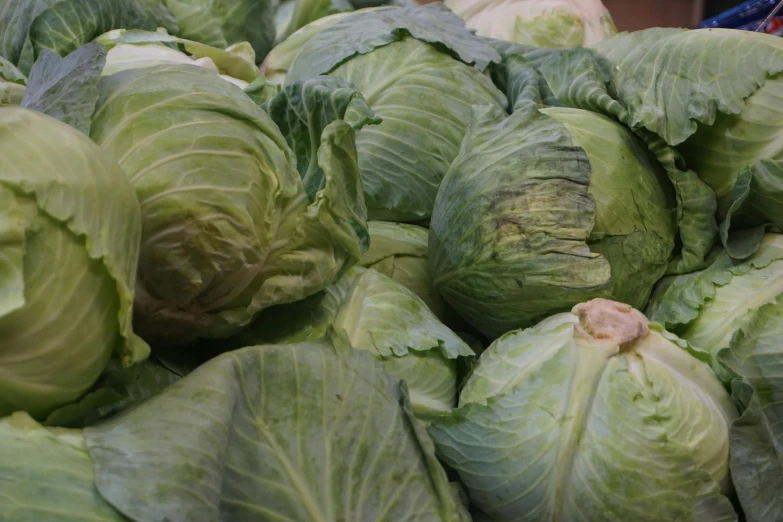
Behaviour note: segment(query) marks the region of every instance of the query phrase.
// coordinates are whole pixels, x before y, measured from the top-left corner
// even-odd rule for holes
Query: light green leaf
[[[85,439],[96,468],[96,484],[101,494],[124,514],[136,520],[205,521],[246,521],[254,518],[305,521],[452,521],[458,518],[445,473],[436,460],[432,443],[407,406],[404,388],[383,372],[370,355],[323,342],[297,345],[248,347],[213,359],[157,397],[99,427],[85,430]]]
[[[265,76],[259,76],[244,89],[244,91],[257,105],[262,106],[279,94],[281,90],[280,85],[272,83]]]
[[[27,79],[23,73],[6,59],[0,56],[0,106],[5,105],[19,105],[23,98],[25,91]]]
[[[90,43],[73,52],[64,58],[50,51],[44,50],[31,70],[21,107],[38,111],[68,124],[85,134],[89,135],[91,120],[98,98],[98,90],[97,86],[106,58],[106,49],[98,43]]]
[[[5,316],[23,307],[25,303],[24,261],[26,218],[24,208],[20,205],[13,191],[0,186],[0,188],[0,247],[0,317]]]
[[[100,496],[93,483],[94,476],[93,465],[85,447],[82,434],[75,430],[46,430],[26,414],[20,412],[0,420],[0,512],[2,520],[17,522],[120,522],[127,520]]]
[[[420,226],[377,221],[370,221],[368,225],[370,236],[370,247],[358,263],[362,266],[373,269],[393,279],[415,293],[441,321],[453,328],[461,322],[453,311],[449,309],[435,287],[430,268],[428,245],[429,230]]]
[[[758,308],[776,299],[783,291],[783,277],[779,276],[783,261],[783,236],[776,234],[766,234],[757,253],[741,264],[734,260],[722,249],[716,249],[711,256],[709,267],[699,272],[667,278],[657,288],[646,311],[649,317],[694,345],[709,352],[715,358],[722,349],[729,347],[732,338],[737,330],[743,327]],[[714,359],[713,367],[725,381],[733,378],[718,361]]]
[[[769,35],[724,29],[692,30],[656,28],[632,33],[625,33],[601,42],[593,47],[613,64],[612,75],[618,98],[629,111],[629,123],[633,128],[644,127],[661,137],[670,145],[680,145],[697,131],[698,124],[713,125],[719,113],[738,114],[743,110],[745,100],[765,83],[766,79],[783,71],[783,42]]]
[[[473,357],[473,351],[455,334],[440,322],[421,300],[406,288],[374,270],[364,272],[356,281],[346,300],[339,309],[333,323],[335,329],[345,331],[353,347],[369,351],[379,357],[390,374],[405,381],[410,391],[415,413],[423,419],[446,412],[456,404],[457,384],[457,357]]]

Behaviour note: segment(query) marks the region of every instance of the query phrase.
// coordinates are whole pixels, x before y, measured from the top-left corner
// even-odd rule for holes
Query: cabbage
[[[717,216],[721,222],[721,240],[734,258],[744,259],[751,255],[759,245],[767,225],[783,226],[783,212],[778,202],[783,198],[783,142],[780,123],[783,112],[783,98],[780,94],[783,78],[783,40],[771,35],[723,29],[695,30],[657,28],[614,36],[600,42],[591,50],[591,65],[584,61],[575,69],[564,66],[564,60],[553,63],[547,76],[564,103],[593,110],[599,106],[642,134],[655,136],[681,153],[680,165],[693,170],[714,192],[717,199]],[[602,89],[585,85],[600,70]],[[694,201],[689,195],[683,201]]]
[[[101,97],[92,123],[91,137],[119,162],[136,189],[142,208],[143,233],[136,301],[137,329],[157,344],[182,345],[200,337],[219,338],[237,334],[261,310],[272,305],[299,300],[325,288],[360,257],[367,244],[361,186],[355,157],[354,129],[337,114],[298,125],[282,130],[240,89],[204,68],[187,65],[170,65],[127,70],[101,79]],[[289,101],[304,105],[291,110],[298,115],[319,110],[321,95],[331,110],[341,108],[359,118],[363,102],[353,90],[342,85],[336,90],[316,87],[284,93],[269,113],[281,113],[281,125],[300,122],[285,116]]]
[[[0,251],[0,340],[0,417],[22,409],[40,420],[57,408],[80,399],[98,379],[114,353],[127,366],[144,359],[150,351],[146,344],[133,334],[131,327],[133,298],[141,232],[139,204],[134,190],[118,166],[82,133],[48,116],[22,108],[1,108],[0,113],[0,201],[3,242]],[[30,88],[40,96],[45,88],[37,83]]]
[[[735,521],[736,515],[726,495],[731,491],[729,476],[729,427],[738,414],[726,391],[698,352],[625,304],[599,299],[575,306],[572,312],[554,315],[529,329],[507,333],[485,351],[460,394],[459,407],[451,416],[436,420],[429,428],[440,458],[460,475],[474,506],[494,520],[569,521],[632,520],[641,522],[666,520]]]
[[[617,32],[610,14],[600,0],[445,0],[445,5],[466,20],[467,26],[476,30],[479,35],[538,47],[557,48],[567,48],[593,44]]]
[[[496,107],[474,107],[473,120],[458,157],[447,174],[437,198],[430,230],[430,256],[436,288],[450,305],[474,327],[492,339],[518,327],[524,327],[594,297],[609,297],[643,308],[655,282],[664,275],[673,252],[676,229],[673,196],[660,166],[639,140],[624,127],[600,115],[571,108],[542,108],[523,102],[510,117]]]
[[[440,4],[414,8],[381,8],[353,13],[338,20],[311,37],[303,46],[287,73],[286,84],[321,75],[337,76],[355,85],[373,110],[384,121],[379,125],[363,129],[357,136],[357,147],[369,218],[373,220],[414,222],[429,219],[440,182],[456,156],[470,118],[471,105],[506,106],[506,99],[484,72],[490,63],[499,59],[498,53],[484,41],[467,31],[461,21]]]

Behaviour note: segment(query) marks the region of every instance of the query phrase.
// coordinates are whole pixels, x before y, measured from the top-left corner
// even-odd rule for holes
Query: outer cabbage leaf
[[[270,343],[290,343],[319,340],[325,337],[331,329],[345,333],[347,339],[354,348],[366,351],[376,356],[391,375],[405,381],[409,391],[414,413],[421,418],[428,419],[448,411],[456,404],[458,373],[457,359],[461,357],[473,357],[474,353],[458,336],[440,322],[420,299],[408,289],[376,271],[355,267],[322,294],[300,302],[271,308],[262,313],[252,328],[242,334],[233,342],[239,345]]]
[[[731,346],[720,351],[718,355],[721,363],[730,369],[738,378],[733,384],[735,398],[746,408],[743,414],[734,424],[731,431],[731,473],[747,522],[758,522],[781,519],[783,512],[779,491],[783,484],[783,396],[783,296],[778,295],[773,301],[750,312],[750,316],[731,341]]]
[[[122,170],[82,133],[52,118],[23,108],[2,108],[0,114],[0,226],[4,243],[0,251],[0,339],[0,416],[22,409],[40,419],[56,408],[79,399],[97,380],[114,352],[126,367],[147,357],[150,348],[132,333],[131,320],[141,230],[138,199]]]
[[[607,115],[629,126],[642,140],[664,168],[677,196],[677,217],[681,247],[678,257],[671,262],[670,271],[674,273],[685,273],[703,267],[705,257],[712,247],[717,236],[717,228],[714,216],[716,205],[714,192],[692,170],[688,170],[678,152],[653,132],[635,126],[626,106],[614,96],[612,64],[593,51],[583,49],[549,52],[545,55],[532,55],[521,48],[508,51],[513,53],[520,51],[538,67],[557,98],[567,105]],[[648,37],[656,36],[654,32],[643,32]]]
[[[627,107],[630,126],[648,129],[671,145],[678,146],[689,166],[717,193],[719,219],[725,221],[723,243],[734,257],[747,258],[759,244],[737,244],[730,241],[728,229],[740,230],[766,223],[783,226],[778,203],[783,197],[783,168],[779,165],[783,157],[783,132],[779,123],[783,105],[780,89],[783,78],[783,41],[770,35],[717,29],[688,31],[668,29],[654,29],[635,33],[623,34],[600,43],[595,47],[612,65],[611,72],[618,99]],[[757,196],[746,200],[737,186],[751,184],[740,177],[766,176],[756,184]],[[744,203],[743,213],[755,217],[750,223],[737,217],[739,203]],[[763,234],[757,231],[755,238],[759,241]]]
[[[53,52],[44,50],[32,68],[25,93],[20,105],[24,108],[35,110],[55,118],[88,135],[92,118],[98,98],[98,90],[97,86],[106,58],[106,51],[100,44],[90,43],[63,58]]]
[[[743,109],[747,98],[765,84],[766,79],[783,72],[783,43],[766,34],[738,32],[724,29],[692,30],[656,28],[632,33],[624,33],[597,44],[594,49],[614,65],[613,77],[618,99],[629,109],[632,127],[643,127],[660,136],[670,145],[680,145],[696,132],[699,124],[713,125],[719,114],[739,114]]]
[[[465,20],[469,28],[476,29],[479,35],[543,48],[571,48],[583,45],[591,45],[617,32],[610,14],[600,0],[445,0],[445,4]]]
[[[724,493],[728,492],[729,426],[737,413],[729,397],[707,365],[692,356],[676,340],[651,323],[647,332],[645,317],[627,307],[617,315],[597,317],[598,329],[591,327],[581,310],[554,316],[529,329],[506,334],[485,351],[460,395],[460,407],[448,418],[438,419],[429,427],[440,457],[458,472],[475,506],[495,520],[547,521],[646,520],[736,521],[737,517]],[[622,346],[608,330],[632,326]]]
[[[94,475],[93,464],[87,452],[82,435],[78,430],[45,429],[26,414],[19,412],[0,420],[0,510],[3,520],[14,521],[28,521],[45,520],[55,522],[121,522],[127,520],[100,496],[93,483]]]
[[[386,375],[371,355],[338,345],[336,349],[326,342],[294,345],[250,347],[223,355],[205,364],[152,400],[98,427],[85,429],[85,437],[96,471],[95,483],[103,496],[122,513],[136,520],[205,521],[242,521],[260,517],[265,519],[379,521],[385,520],[456,521],[457,511],[444,471],[435,458],[433,445],[410,411],[402,385]]]
[[[304,82],[298,82],[284,87],[281,92],[262,107],[275,122],[295,155],[297,168],[304,183],[307,194],[312,200],[324,188],[325,178],[323,170],[318,163],[317,147],[324,129],[334,120],[344,120],[357,132],[367,125],[373,125],[381,122],[370,109],[362,95],[354,86],[338,78],[320,77]],[[363,229],[362,236],[367,239],[367,231]]]
[[[498,53],[482,39],[466,30],[461,20],[440,4],[414,8],[381,8],[352,14],[325,28],[305,43],[285,78],[287,83],[324,74],[340,77],[358,88],[382,123],[362,130],[357,137],[359,159],[370,219],[398,221],[421,221],[430,217],[437,190],[449,166],[456,155],[470,118],[470,108],[474,105],[506,105],[505,98],[481,70],[500,58]]]
[[[595,205],[588,193],[590,164],[585,151],[571,144],[569,134],[560,123],[528,105],[526,110],[518,110],[509,117],[502,110],[492,107],[477,107],[459,155],[452,165],[438,194],[430,228],[430,257],[436,288],[450,305],[473,326],[493,338],[520,326],[520,322],[531,324],[561,306],[566,309],[597,294],[607,296],[611,293],[611,267],[605,258],[591,253],[586,243],[595,218]],[[539,213],[518,212],[527,208],[547,210]],[[531,230],[527,239],[518,232]],[[536,166],[550,169],[551,175]]]
[[[372,8],[382,6],[412,7],[418,5],[417,0],[282,0],[277,8],[276,15],[277,38],[280,43],[286,41],[303,27],[317,22],[325,18],[338,14],[348,13],[356,9]]]
[[[493,107],[475,108],[472,125],[438,195],[430,228],[430,256],[436,287],[444,298],[462,317],[487,336],[494,338],[516,328],[528,325],[594,297],[613,297],[643,307],[656,279],[663,274],[673,246],[673,225],[669,201],[649,154],[630,132],[601,115],[570,109],[541,109],[530,102],[518,105],[511,117]],[[626,190],[613,194],[611,189],[622,186]],[[639,198],[627,199],[628,190]]]
[[[215,47],[225,48],[240,42],[249,42],[254,50],[256,59],[260,62],[273,46],[275,39],[273,0],[164,0],[178,22],[179,32],[169,31],[179,36]],[[141,27],[127,27],[134,29],[145,29]]]
[[[546,59],[549,55],[549,51],[539,55],[535,49],[507,42],[491,41],[502,57],[501,62],[490,66],[490,73],[494,83],[506,96],[509,104],[507,112],[513,112],[517,102],[524,104],[532,101],[536,103],[551,106],[559,106],[563,105],[555,97],[546,81],[535,68],[540,66],[540,61]]]
[[[350,15],[325,28],[307,42],[292,66],[286,82],[292,82],[331,72],[339,65],[352,57],[368,53],[379,48],[404,39],[409,35],[415,39],[437,45],[465,64],[474,65],[482,71],[491,63],[499,61],[499,54],[483,40],[465,29],[464,23],[447,8],[438,4],[419,7],[376,9]]]
[[[759,308],[776,300],[783,292],[783,277],[780,272],[783,267],[783,236],[776,234],[767,234],[763,240],[757,253],[744,262],[735,261],[723,249],[716,249],[711,257],[710,267],[698,272],[667,278],[657,288],[647,308],[647,315],[692,344],[708,352],[715,358],[721,350],[730,346],[732,338],[753,316]],[[724,380],[730,380],[733,376],[714,358],[713,367]]]
[[[322,290],[359,259],[367,239],[363,237],[364,209],[352,127],[340,119],[330,123],[319,136],[301,135],[300,140],[317,139],[317,164],[323,178],[314,182],[320,189],[309,199],[286,140],[267,114],[238,88],[198,66],[174,65],[124,71],[101,80],[101,97],[90,135],[117,159],[136,188],[141,203],[144,228],[136,310],[139,330],[158,343],[183,345],[199,337],[225,337],[238,333],[259,311],[271,305],[296,301]]]

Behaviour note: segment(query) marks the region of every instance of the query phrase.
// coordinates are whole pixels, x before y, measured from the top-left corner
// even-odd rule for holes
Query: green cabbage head
[[[578,305],[569,313],[557,314],[528,329],[512,332],[498,339],[479,360],[460,395],[459,406],[450,417],[436,420],[430,427],[440,457],[460,475],[474,506],[494,520],[523,520],[532,522],[621,520],[647,522],[666,520],[731,521],[737,517],[726,495],[731,489],[729,477],[729,427],[737,415],[733,402],[700,353],[629,306],[602,298]]]
[[[97,380],[115,353],[126,366],[145,358],[150,348],[131,331],[132,306],[141,232],[139,204],[132,186],[116,163],[107,157],[89,138],[73,128],[41,113],[19,108],[1,108],[0,117],[0,285],[0,417],[22,409],[40,420],[58,407],[77,401]]]
[[[439,3],[421,7],[387,7],[361,11],[324,23],[317,34],[303,33],[308,39],[286,72],[285,84],[322,75],[335,76],[355,85],[377,116],[383,120],[380,125],[364,128],[357,134],[357,147],[369,218],[373,220],[414,222],[429,219],[438,188],[456,154],[470,120],[471,105],[492,105],[500,109],[506,106],[505,96],[495,87],[486,71],[489,64],[500,60],[499,54],[483,40],[466,29],[463,22]]]
[[[605,83],[611,85],[611,95],[618,103],[598,103],[604,106],[620,107],[621,121],[644,133],[653,133],[680,152],[688,169],[692,169],[714,192],[717,199],[717,217],[721,222],[721,240],[732,256],[739,259],[748,258],[757,248],[764,235],[764,225],[783,226],[783,130],[783,39],[772,35],[725,29],[698,29],[653,28],[617,35],[599,42],[589,52],[597,54],[601,63],[598,68]],[[573,72],[560,75],[577,84],[590,75]],[[588,100],[596,90],[583,85],[576,85],[569,91],[585,93]]]
[[[476,30],[479,35],[537,47],[554,48],[569,48],[596,43],[606,37],[618,32],[608,11],[600,0],[445,0],[445,5],[466,20],[467,26]]]
[[[506,332],[531,325],[551,314],[570,310],[575,304],[597,297],[611,298],[642,309],[657,281],[664,275],[675,245],[675,201],[662,168],[645,146],[626,128],[602,115],[573,108],[539,108],[533,103],[522,103],[510,117],[493,107],[477,107],[460,154],[451,167],[438,194],[430,228],[430,257],[435,285],[445,300],[464,318],[488,337],[495,338]]]
[[[326,121],[311,135],[293,117],[288,120],[297,136],[284,135],[272,119],[239,88],[205,68],[191,65],[163,65],[123,71],[103,78],[99,86],[101,94],[91,127],[91,137],[119,162],[136,189],[142,208],[143,233],[136,299],[137,328],[142,335],[158,344],[183,345],[199,337],[220,338],[239,333],[260,310],[272,305],[300,300],[325,288],[360,257],[366,245],[365,212],[358,169],[353,128],[343,120]],[[315,87],[281,99],[301,100],[311,110],[318,105],[308,97],[324,91]],[[308,147],[297,147],[300,163],[286,139]],[[350,89],[341,89],[352,100]],[[334,104],[343,98],[335,94]]]

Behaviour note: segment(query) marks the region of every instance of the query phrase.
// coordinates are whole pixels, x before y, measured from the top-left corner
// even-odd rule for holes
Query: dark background
[[[604,4],[610,11],[619,30],[637,30],[655,26],[672,27],[694,27],[701,21],[721,13],[744,2],[736,0],[648,0],[644,1],[634,0],[603,0]]]
[[[704,17],[709,18],[727,10],[739,4],[734,0],[710,0],[706,2],[704,13]]]

